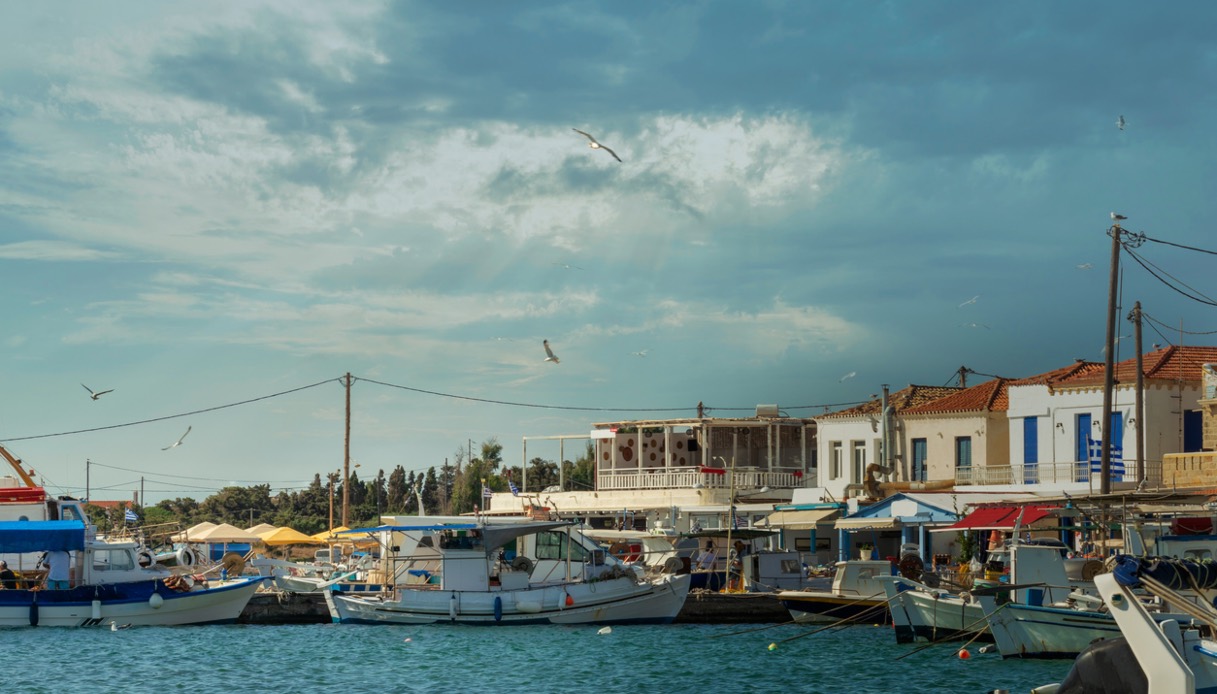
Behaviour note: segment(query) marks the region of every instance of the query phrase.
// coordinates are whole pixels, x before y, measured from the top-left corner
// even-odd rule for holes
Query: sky
[[[1155,273],[1121,253],[1118,336],[1133,333],[1124,317],[1138,300],[1149,318],[1144,344],[1217,344],[1213,255],[1212,223],[1217,213],[1217,46],[1211,38],[1217,7],[1207,2],[916,2],[471,3],[264,1],[174,3],[118,1],[10,5],[0,32],[0,369],[0,441],[56,493],[127,500],[142,482],[146,500],[205,496],[226,485],[270,484],[273,492],[298,488],[344,463],[345,375],[352,374],[350,454],[362,479],[381,469],[425,470],[493,437],[510,465],[522,464],[522,437],[587,434],[594,422],[693,416],[699,400],[713,416],[746,416],[765,403],[804,418],[910,385],[952,385],[961,365],[987,376],[1026,377],[1083,359],[1103,361],[1114,210],[1150,239],[1135,251]],[[556,441],[529,441],[528,457],[559,458]],[[594,149],[574,128],[590,133],[624,160]],[[561,361],[544,362],[543,338]],[[1127,337],[1116,356],[1135,356]]]

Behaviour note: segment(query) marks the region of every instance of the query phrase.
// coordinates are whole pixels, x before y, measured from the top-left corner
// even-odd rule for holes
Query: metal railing
[[[725,488],[732,487],[742,490],[766,487],[775,488],[793,488],[816,485],[816,472],[782,471],[769,471],[742,469],[735,469],[733,485],[730,471],[708,471],[704,468],[674,468],[669,470],[661,469],[630,472],[603,472],[597,474],[597,488],[601,490],[662,489],[683,488]]]
[[[960,467],[956,469],[955,482],[956,486],[981,485],[1043,485],[1089,483],[1098,483],[1099,474],[1092,472],[1090,461],[1076,461],[1072,462]],[[1158,461],[1145,461],[1145,472],[1148,486],[1155,488],[1162,482],[1162,463]],[[1136,478],[1135,462],[1125,462],[1125,472],[1116,481],[1135,482]]]

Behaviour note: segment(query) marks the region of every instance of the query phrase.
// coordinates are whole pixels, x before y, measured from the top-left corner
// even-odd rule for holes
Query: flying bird
[[[98,392],[93,391],[82,383],[82,387],[89,392],[92,400],[97,400],[103,395],[113,391],[113,389],[106,390]]]
[[[847,380],[856,376],[856,371],[851,371],[844,375],[839,379],[839,382],[843,382]]]
[[[618,162],[622,162],[619,156],[611,149],[601,144],[590,134],[580,130],[573,128],[571,129],[589,139],[589,147],[593,149],[602,149],[612,155]]]
[[[543,346],[547,356],[545,360],[547,362],[559,363],[559,358],[554,354],[549,345],[548,340],[543,340]]]
[[[982,328],[987,329],[991,329],[986,325],[973,322],[969,323],[965,323],[961,324],[961,327]]]
[[[556,265],[565,269],[582,270],[583,268],[569,264],[563,263],[554,263],[555,267]]]
[[[1121,114],[1116,122],[1117,127],[1121,131],[1125,129],[1125,118]]]
[[[1089,270],[1094,266],[1090,263],[1084,263],[1076,266],[1077,269],[1084,270]]]
[[[643,350],[637,351],[632,353],[632,356],[642,357],[646,357],[649,350],[644,348]]]
[[[1114,222],[1118,224],[1119,222],[1127,219],[1127,217],[1121,214],[1114,212],[1114,211],[1110,213],[1111,218]]]
[[[959,305],[960,308],[967,305],[976,303],[980,296],[981,295],[977,295]]]
[[[169,446],[162,449],[164,451],[171,450],[169,449],[175,448],[181,445],[186,437],[190,432],[193,426],[188,426],[186,431],[176,442]]]

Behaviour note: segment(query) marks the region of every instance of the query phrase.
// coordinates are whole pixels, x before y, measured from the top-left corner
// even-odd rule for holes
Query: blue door
[[[1038,417],[1025,417],[1023,427],[1023,441],[1024,453],[1023,457],[1024,469],[1024,482],[1030,484],[1038,483]]]
[[[1201,450],[1203,446],[1202,433],[1202,413],[1198,410],[1190,410],[1184,412],[1183,429],[1183,452],[1197,452]]]
[[[1092,420],[1090,413],[1077,414],[1075,436],[1075,461],[1084,464],[1076,465],[1077,481],[1082,482],[1087,480],[1086,474],[1089,469]]]
[[[914,481],[926,481],[927,440],[923,438],[912,439],[912,450],[913,462],[912,477]]]
[[[1113,481],[1122,481],[1124,476],[1124,458],[1123,451],[1124,429],[1123,416],[1118,412],[1112,412],[1110,423],[1110,455],[1109,460],[1111,477]]]

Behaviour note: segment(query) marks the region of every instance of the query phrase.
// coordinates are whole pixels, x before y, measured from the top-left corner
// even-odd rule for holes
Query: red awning
[[[1022,509],[1022,528],[1048,516],[1057,506],[1028,506],[1024,507],[1008,506],[979,508],[950,526],[939,529],[944,530],[999,530],[1012,531]]]

